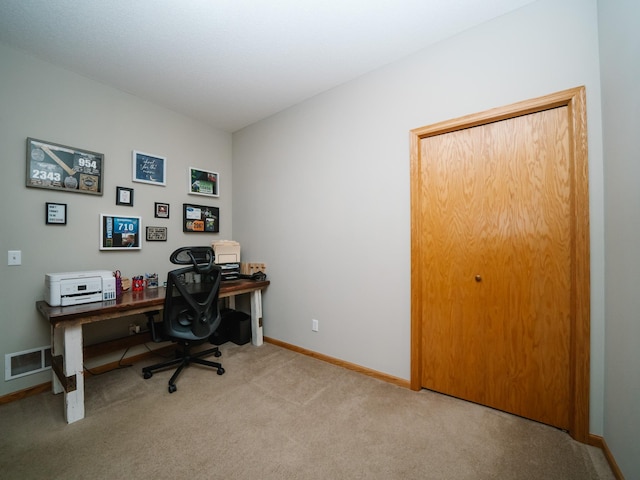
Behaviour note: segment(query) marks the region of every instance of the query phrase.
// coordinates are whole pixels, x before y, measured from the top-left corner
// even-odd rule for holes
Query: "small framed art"
[[[133,176],[132,181],[156,185],[165,186],[166,184],[166,158],[156,155],[140,152],[134,150],[132,154]]]
[[[55,203],[50,202],[46,202],[46,224],[51,225],[66,225],[67,221],[67,204]]]
[[[119,185],[116,189],[116,205],[133,206],[133,196],[134,190],[131,188],[119,187]]]
[[[189,187],[188,194],[201,195],[212,197],[219,197],[219,174],[216,172],[189,167],[188,172]]]
[[[155,210],[154,214],[155,218],[169,218],[169,204],[167,203],[163,203],[155,202]]]
[[[146,241],[167,241],[167,227],[153,226],[146,226]]]

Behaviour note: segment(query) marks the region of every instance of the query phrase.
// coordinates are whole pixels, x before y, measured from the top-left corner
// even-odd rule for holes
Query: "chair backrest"
[[[165,335],[174,339],[180,340],[195,341],[207,339],[219,326],[221,319],[218,302],[221,274],[220,268],[214,264],[214,254],[211,247],[183,247],[173,252],[170,258],[172,263],[181,264],[191,263],[191,265],[168,272],[165,302],[163,316],[163,326]],[[200,274],[200,283],[185,283],[189,273]]]

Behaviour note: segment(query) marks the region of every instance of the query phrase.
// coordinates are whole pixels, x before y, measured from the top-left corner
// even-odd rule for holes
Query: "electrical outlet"
[[[130,324],[129,327],[129,334],[132,335],[139,333],[140,333],[140,326],[136,324]]]
[[[319,328],[319,323],[317,319],[312,319],[312,331],[317,332],[318,332]]]

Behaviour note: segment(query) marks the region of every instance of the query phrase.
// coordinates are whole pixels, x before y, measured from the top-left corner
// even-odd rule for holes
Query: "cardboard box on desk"
[[[221,267],[222,280],[235,280],[240,278],[240,243],[230,240],[221,240],[219,241],[212,242],[212,246],[215,256],[215,263]]]
[[[240,256],[241,248],[239,243],[231,240],[220,240],[211,243],[215,254],[215,264],[240,263]]]

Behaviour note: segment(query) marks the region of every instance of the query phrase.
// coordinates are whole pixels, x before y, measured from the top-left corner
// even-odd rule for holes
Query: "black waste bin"
[[[238,345],[243,345],[247,343],[251,340],[251,316],[243,312],[231,309],[223,309],[221,312],[221,322],[217,330],[210,336],[209,342],[215,345],[221,345],[225,342],[230,341]]]

